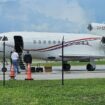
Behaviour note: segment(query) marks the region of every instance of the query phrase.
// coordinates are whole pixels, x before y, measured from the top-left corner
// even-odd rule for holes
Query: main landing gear
[[[94,71],[96,69],[96,65],[94,64],[89,63],[88,65],[87,63],[86,69],[89,71]]]
[[[66,62],[64,62],[63,66],[63,70],[66,71],[70,71],[71,67],[71,65]]]

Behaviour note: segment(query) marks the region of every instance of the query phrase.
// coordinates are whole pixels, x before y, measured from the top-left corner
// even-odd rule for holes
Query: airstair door
[[[14,36],[14,40],[15,46],[14,45],[16,52],[21,53],[23,52],[24,45],[22,36]]]

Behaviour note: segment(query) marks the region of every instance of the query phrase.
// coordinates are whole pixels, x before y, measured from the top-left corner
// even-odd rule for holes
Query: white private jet
[[[6,53],[6,57],[10,57],[10,52],[15,48],[16,50],[20,55],[27,51],[31,51],[29,52],[31,53],[33,58],[48,60],[53,60],[60,61],[62,58],[62,39],[64,36],[64,58],[65,62],[68,61],[88,61],[91,63],[87,64],[86,69],[92,71],[93,69],[94,71],[96,67],[94,61],[96,59],[105,58],[105,37],[95,35],[87,34],[81,34],[63,33],[56,33],[38,32],[8,32],[6,33],[1,33],[0,36],[0,56],[3,56],[3,39],[4,35],[6,39],[5,43]],[[70,64],[66,63],[64,63],[64,69],[70,69]]]

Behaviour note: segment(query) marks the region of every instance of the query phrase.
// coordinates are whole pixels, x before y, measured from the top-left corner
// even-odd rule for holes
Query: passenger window
[[[41,40],[39,40],[38,43],[41,44]]]
[[[43,43],[46,44],[46,40],[44,40]]]
[[[35,39],[33,42],[35,45],[37,43]]]
[[[51,44],[51,41],[49,39],[48,44]]]
[[[56,44],[56,41],[54,39],[53,44]]]
[[[59,44],[62,42],[58,41],[58,45]]]

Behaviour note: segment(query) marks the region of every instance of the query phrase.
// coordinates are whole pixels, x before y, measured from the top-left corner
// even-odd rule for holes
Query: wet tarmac
[[[64,79],[79,79],[94,78],[105,78],[105,66],[103,65],[97,65],[96,68],[98,68],[94,71],[87,71],[85,66],[72,66],[70,71],[65,71],[64,74]],[[31,74],[33,75],[31,75],[34,80],[51,80],[58,79],[62,79],[62,67],[58,66],[54,66],[53,68],[52,66],[52,72],[44,72],[46,71],[40,72],[35,72]],[[21,70],[21,73],[16,75],[16,80],[25,80],[26,76],[27,78],[26,72],[25,70]],[[6,80],[10,80],[10,71],[8,66],[7,68],[8,70],[5,74],[5,78]],[[0,80],[3,80],[3,74],[1,70],[0,75]]]

